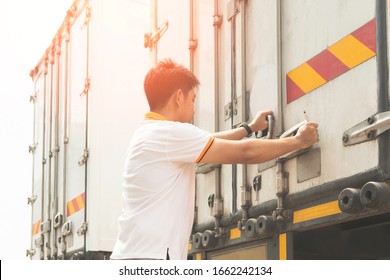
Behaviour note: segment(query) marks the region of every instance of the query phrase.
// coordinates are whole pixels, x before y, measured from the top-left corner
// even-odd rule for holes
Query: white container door
[[[29,198],[29,202],[32,206],[32,220],[30,256],[33,259],[41,259],[44,257],[43,248],[43,238],[41,235],[41,225],[44,220],[44,211],[43,207],[44,201],[44,193],[43,189],[44,183],[44,176],[45,140],[45,130],[44,132],[45,122],[44,116],[45,114],[45,78],[46,76],[43,69],[41,69],[39,74],[35,77],[34,86],[35,95],[33,100],[34,102],[34,141],[29,151],[33,153],[33,184],[31,197]]]
[[[83,227],[85,220],[85,210],[87,197],[86,192],[86,176],[88,155],[87,144],[88,128],[87,124],[88,118],[87,112],[89,87],[89,78],[88,74],[89,68],[89,37],[88,10],[86,7],[80,15],[72,27],[70,32],[69,53],[69,91],[68,102],[69,106],[68,110],[68,135],[66,167],[66,218],[63,227],[63,235],[65,235],[66,251],[69,252],[83,250],[85,245],[85,237]]]
[[[320,141],[317,145],[317,164],[312,164],[305,157],[291,160],[286,163],[290,178],[290,193],[296,193],[329,182],[349,177],[376,168],[378,163],[378,141],[374,140],[355,145],[345,146],[343,142],[344,132],[374,115],[378,112],[378,84],[376,50],[376,26],[375,1],[366,0],[330,1],[308,1],[299,0],[295,1],[282,1],[282,55],[283,67],[282,71],[285,101],[284,124],[286,129],[304,120],[303,110],[307,112],[308,118],[319,122]]]

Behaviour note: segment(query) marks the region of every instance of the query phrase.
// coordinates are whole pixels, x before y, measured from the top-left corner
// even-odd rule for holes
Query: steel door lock
[[[343,145],[348,146],[361,143],[372,140],[376,138],[381,134],[386,131],[390,129],[390,111],[382,112],[368,118],[364,121],[356,125],[348,130],[344,132],[342,139]]]
[[[255,191],[259,191],[261,189],[262,181],[262,177],[263,176],[260,175],[256,176],[253,180],[253,188]]]
[[[58,213],[54,218],[54,222],[53,227],[56,229],[60,227],[62,225],[63,221],[63,215],[60,213]]]
[[[62,235],[65,236],[66,236],[72,233],[72,223],[73,222],[69,221],[65,223],[64,223],[62,227]]]
[[[214,205],[214,199],[215,195],[213,194],[211,194],[208,198],[208,205],[211,209]]]

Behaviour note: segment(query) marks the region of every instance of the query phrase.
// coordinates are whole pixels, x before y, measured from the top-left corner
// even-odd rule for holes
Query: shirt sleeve
[[[166,153],[169,160],[173,162],[188,162],[196,163],[200,161],[204,156],[212,145],[215,138],[209,133],[193,125],[184,123],[178,123],[173,126],[169,134],[166,145]]]

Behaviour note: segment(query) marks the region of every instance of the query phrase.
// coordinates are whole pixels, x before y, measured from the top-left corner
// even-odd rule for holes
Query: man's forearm
[[[247,136],[247,132],[245,128],[241,127],[230,130],[224,131],[214,133],[213,136],[220,139],[231,140],[241,140],[245,137]]]
[[[301,143],[294,137],[290,137],[288,138],[271,140],[265,139],[256,139],[250,140],[245,143],[246,147],[243,157],[243,162],[251,164],[256,163],[260,163],[268,161],[277,158],[286,154],[294,151],[303,148]]]

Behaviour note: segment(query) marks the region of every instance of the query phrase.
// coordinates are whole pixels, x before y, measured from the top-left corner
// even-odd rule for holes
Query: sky
[[[0,260],[26,260],[26,250],[30,248],[31,228],[31,207],[27,203],[27,197],[31,195],[32,190],[32,155],[28,153],[28,147],[33,141],[33,105],[29,101],[29,96],[33,94],[33,84],[29,74],[30,70],[34,68],[48,46],[66,15],[66,12],[74,0],[0,0],[0,34],[1,38],[0,49],[0,159],[0,219],[1,223],[0,238]]]

